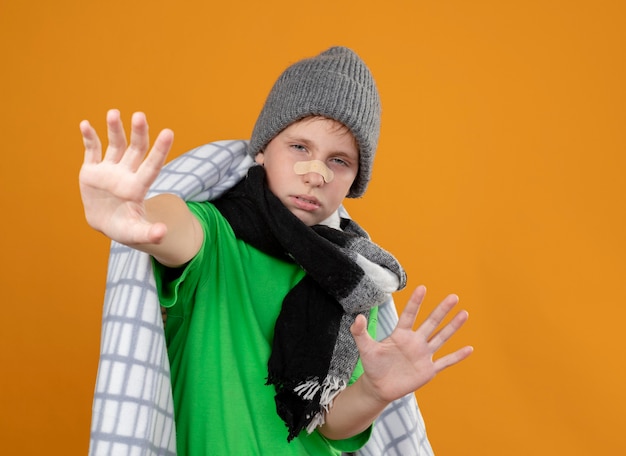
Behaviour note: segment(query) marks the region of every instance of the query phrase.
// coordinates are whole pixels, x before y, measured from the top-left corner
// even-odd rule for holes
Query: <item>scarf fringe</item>
[[[318,411],[311,417],[311,421],[305,428],[310,435],[317,427],[324,425],[326,415],[332,407],[335,397],[347,387],[347,382],[339,377],[328,375],[321,384],[317,381],[308,381],[294,389],[295,392],[305,399],[310,400],[321,389],[321,393]],[[306,396],[301,393],[305,392]]]

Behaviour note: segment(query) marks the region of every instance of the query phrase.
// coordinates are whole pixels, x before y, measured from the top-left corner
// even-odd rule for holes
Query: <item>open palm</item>
[[[148,154],[149,144],[148,126],[145,116],[141,113],[135,113],[132,118],[131,125],[130,145],[127,141],[118,110],[111,110],[107,114],[108,139],[109,143],[103,159],[102,154],[102,144],[94,128],[86,121],[81,122],[80,127],[85,147],[84,161],[79,174],[79,183],[86,219],[90,226],[112,239],[127,245],[155,242],[164,235],[165,227],[161,224],[152,222],[145,217],[144,198],[162,168],[173,141],[173,133],[169,130],[162,130]]]
[[[353,326],[352,331],[359,350],[364,370],[363,379],[379,399],[389,402],[415,391],[430,381],[438,372],[459,362],[468,357],[473,351],[473,347],[467,346],[434,360],[434,355],[445,343],[468,320],[468,314],[465,310],[459,312],[445,325],[440,330],[436,330],[458,301],[457,295],[449,295],[437,306],[423,323],[414,331],[413,327],[421,304],[426,292],[425,287],[421,286],[415,290],[400,317],[397,326],[389,337],[380,342],[374,340],[367,334],[365,317],[359,316]]]

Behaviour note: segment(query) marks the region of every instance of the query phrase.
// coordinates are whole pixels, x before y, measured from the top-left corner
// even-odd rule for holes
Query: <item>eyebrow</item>
[[[287,133],[285,136],[288,141],[293,142],[301,143],[307,147],[316,146],[315,140],[305,137],[301,136]],[[334,155],[351,159],[355,160],[359,160],[359,153],[358,148],[356,152],[356,156],[341,149],[336,149],[331,152],[333,156]]]
[[[288,134],[288,132],[285,136],[286,139],[291,142],[296,142],[301,143],[307,146],[315,145],[314,141],[305,137],[298,135]]]

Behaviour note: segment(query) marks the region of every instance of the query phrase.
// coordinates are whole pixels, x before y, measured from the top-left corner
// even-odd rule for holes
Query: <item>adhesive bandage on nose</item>
[[[294,164],[294,172],[299,175],[303,175],[310,172],[314,172],[320,174],[323,178],[326,183],[328,183],[332,181],[334,177],[333,171],[328,168],[322,161],[318,160],[312,160],[308,161],[299,161]]]

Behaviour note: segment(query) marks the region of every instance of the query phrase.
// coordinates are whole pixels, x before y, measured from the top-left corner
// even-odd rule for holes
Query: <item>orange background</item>
[[[625,125],[626,120],[625,3],[611,0],[579,1],[335,1],[298,2],[281,0],[224,2],[178,1],[92,1],[16,2],[0,0],[1,95],[0,136],[3,145],[0,180],[3,316],[0,334],[0,431],[3,454],[85,455],[87,449],[91,403],[99,346],[99,332],[108,242],[85,225],[76,181],[83,151],[77,123],[86,117],[103,133],[105,110],[117,106],[127,121],[134,110],[146,111],[153,132],[168,126],[177,133],[172,157],[200,144],[220,139],[247,138],[270,85],[287,64],[338,43],[352,47],[368,62],[378,82],[384,109],[382,135],[373,180],[366,197],[347,206],[378,242],[396,253],[408,270],[411,289],[423,282],[430,288],[424,312],[450,291],[458,293],[472,317],[448,349],[471,343],[477,349],[469,361],[441,374],[417,394],[437,455],[626,455],[624,320],[626,316]],[[409,296],[407,290],[396,297],[400,308]]]

